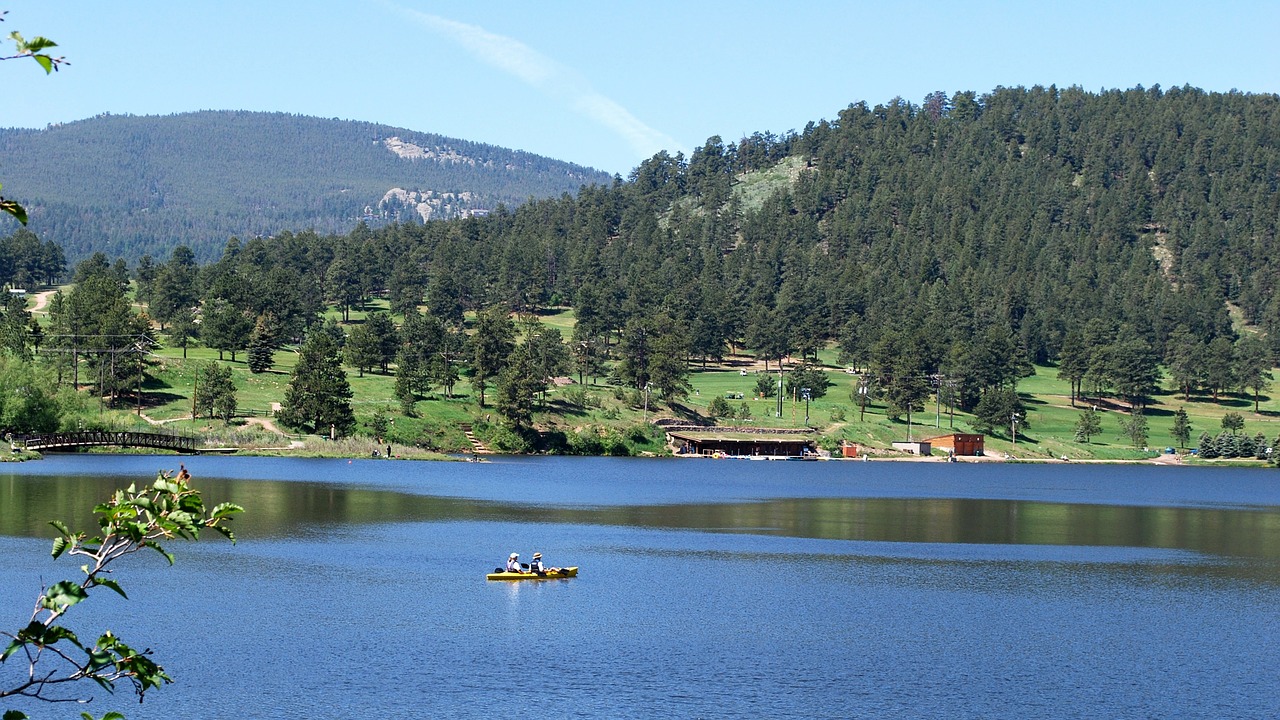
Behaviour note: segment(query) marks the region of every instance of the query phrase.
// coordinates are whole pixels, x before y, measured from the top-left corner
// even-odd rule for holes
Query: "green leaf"
[[[78,647],[84,648],[73,631],[61,626],[54,625],[45,629],[40,640],[43,645],[52,645],[63,640],[67,640]]]
[[[49,521],[49,525],[56,529],[61,536],[67,538],[71,538],[72,534],[64,523],[58,520]]]
[[[25,644],[15,638],[10,644],[3,653],[0,653],[0,663],[4,662],[10,656]]]
[[[110,579],[98,579],[96,584],[112,589],[125,599],[129,599],[117,581]]]
[[[38,52],[45,49],[58,46],[56,42],[42,36],[37,36],[26,42],[23,49],[29,52]]]
[[[219,519],[231,516],[232,514],[244,512],[244,508],[239,505],[227,502],[224,502],[214,507],[210,514],[210,519]]]
[[[80,584],[70,581],[61,581],[50,587],[45,594],[46,601],[56,608],[69,607],[87,599],[88,595]]]
[[[52,552],[52,557],[55,559],[59,557],[67,548],[69,544],[65,537],[58,537],[53,541]]]
[[[100,675],[92,675],[91,678],[101,687],[108,692],[114,693],[114,683],[107,678]]]
[[[147,541],[142,543],[143,546],[153,549],[165,557],[168,561],[170,565],[174,565],[174,556],[154,541]]]
[[[51,58],[45,55],[33,55],[34,59],[44,68],[47,74],[51,73],[54,68],[53,62]]]
[[[21,224],[26,225],[28,222],[28,217],[24,208],[16,202],[4,199],[0,196],[0,212],[4,212],[11,215],[17,219]]]
[[[96,649],[88,650],[89,658],[89,662],[88,667],[90,671],[95,672],[114,665],[114,656],[110,653],[100,648]]]
[[[211,528],[224,536],[234,544],[236,543],[236,538],[234,534],[230,529],[220,525],[215,525]]]
[[[14,710],[9,710],[4,713],[2,720],[28,720],[28,716],[20,711]]]

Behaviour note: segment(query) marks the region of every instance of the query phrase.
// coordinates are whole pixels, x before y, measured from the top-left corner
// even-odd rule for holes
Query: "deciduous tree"
[[[29,667],[13,685],[0,687],[0,698],[22,696],[50,702],[84,701],[76,689],[88,681],[111,693],[121,681],[131,684],[141,701],[147,691],[174,681],[151,657],[151,651],[135,649],[109,630],[93,641],[84,640],[65,623],[71,610],[103,588],[128,598],[115,572],[120,559],[147,549],[154,550],[172,564],[175,557],[161,544],[173,539],[197,540],[203,530],[212,530],[236,542],[228,524],[244,508],[225,502],[207,509],[200,493],[191,487],[185,469],[179,475],[161,471],[151,485],[140,490],[133,485],[115,492],[111,499],[95,508],[100,534],[73,533],[62,521],[50,522],[57,534],[51,551],[55,560],[63,555],[83,558],[83,580],[61,580],[42,589],[27,624],[16,632],[0,633],[12,641],[0,655],[0,663],[24,661]],[[26,714],[12,710],[4,714],[5,720],[23,720]],[[118,713],[107,713],[104,718],[124,718]]]

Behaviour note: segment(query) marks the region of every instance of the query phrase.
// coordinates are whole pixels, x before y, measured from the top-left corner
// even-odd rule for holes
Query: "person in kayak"
[[[518,553],[513,552],[510,555],[506,565],[506,572],[522,573],[527,572],[522,569]]]
[[[545,567],[542,561],[542,554],[539,552],[535,552],[530,565],[530,571],[539,574],[544,574],[547,572],[557,572],[562,568],[554,567]]]

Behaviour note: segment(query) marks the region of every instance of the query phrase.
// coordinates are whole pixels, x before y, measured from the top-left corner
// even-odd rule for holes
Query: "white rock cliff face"
[[[485,212],[474,205],[477,201],[471,192],[454,193],[393,187],[386,192],[376,206],[379,212],[399,207],[417,214],[422,220],[455,218]],[[391,152],[403,159],[414,161],[433,161],[444,164],[486,165],[446,147],[426,148],[397,137],[383,139],[382,144]],[[374,211],[370,207],[367,212]]]
[[[442,163],[468,164],[473,166],[477,164],[475,160],[462,155],[449,148],[438,148],[434,149],[424,148],[416,144],[404,141],[397,137],[391,137],[383,140],[384,146],[393,153],[402,158],[412,160],[435,160]]]
[[[384,209],[389,205],[399,205],[413,210],[424,222],[433,218],[451,218],[471,215],[478,209],[474,207],[476,200],[471,192],[455,193],[444,193],[428,190],[408,190],[396,187],[387,191],[377,205],[379,209]]]

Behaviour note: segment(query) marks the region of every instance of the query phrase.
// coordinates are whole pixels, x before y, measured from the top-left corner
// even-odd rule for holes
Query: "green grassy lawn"
[[[1229,394],[1216,401],[1206,396],[1193,396],[1189,401],[1166,389],[1157,393],[1146,410],[1149,452],[1133,446],[1120,427],[1129,417],[1127,409],[1110,397],[1097,402],[1103,430],[1088,443],[1075,442],[1075,425],[1085,405],[1072,406],[1067,381],[1058,379],[1056,368],[1040,366],[1017,386],[1027,412],[1014,445],[1007,425],[985,438],[988,451],[1022,458],[1141,459],[1174,444],[1170,434],[1174,411],[1184,407],[1192,424],[1192,446],[1196,446],[1201,432],[1218,435],[1224,413],[1239,412],[1245,419],[1245,433],[1273,439],[1280,435],[1280,392],[1263,398],[1256,413],[1250,396]],[[787,394],[778,417],[776,399],[757,396],[758,366],[745,354],[706,369],[692,364],[690,395],[669,406],[654,394],[645,410],[643,393],[602,383],[552,388],[535,409],[535,424],[545,431],[569,436],[585,432],[605,436],[628,436],[632,447],[659,450],[661,444],[634,428],[662,417],[706,416],[709,403],[718,396],[738,415],[745,404],[748,416],[720,419],[721,426],[800,428],[806,426],[806,402]],[[189,420],[195,368],[201,362],[220,362],[231,368],[241,414],[262,417],[283,400],[297,356],[295,348],[277,350],[271,371],[259,374],[248,372],[246,352],[219,360],[217,350],[191,346],[184,357],[181,348],[163,347],[155,351],[147,382],[143,412],[152,420],[208,431],[218,427],[230,432],[267,432],[241,417],[229,425],[211,419]],[[439,388],[415,405],[413,414],[405,414],[396,398],[394,373],[348,371],[358,435],[372,435],[371,424],[376,414],[387,416],[390,426],[384,439],[398,446],[417,446],[455,452],[471,450],[461,426],[498,428],[492,387],[487,407],[480,407],[478,394],[464,377],[447,398]],[[818,353],[832,384],[825,395],[807,403],[808,423],[824,446],[834,447],[843,439],[882,450],[899,440],[919,440],[953,432],[973,432],[973,417],[965,413],[938,407],[932,398],[909,418],[889,419],[883,402],[871,402],[862,412],[855,399],[856,377],[845,373],[836,362],[836,349],[828,348]],[[541,313],[540,321],[570,337],[575,320],[572,310],[560,308]],[[122,402],[117,425],[141,422]],[[370,310],[387,308],[381,301],[352,314],[352,322],[362,321]],[[776,384],[776,369],[766,375]]]
[[[381,298],[374,298],[363,305],[352,307],[347,315],[349,319],[344,321],[341,308],[331,307],[327,309],[323,316],[326,320],[331,318],[341,324],[356,324],[363,323],[369,314],[376,312],[390,313],[389,300]]]
[[[1026,432],[1029,438],[1036,440],[1051,456],[1119,458],[1140,457],[1147,455],[1134,449],[1120,427],[1128,418],[1128,413],[1108,398],[1096,405],[1101,414],[1102,433],[1087,444],[1074,443],[1075,425],[1086,404],[1078,399],[1076,408],[1071,408],[1068,382],[1057,379],[1056,367],[1036,367],[1036,375],[1019,382],[1019,391],[1026,405],[1031,426]],[[1217,435],[1222,429],[1222,417],[1228,412],[1239,412],[1245,420],[1244,432],[1251,435],[1261,432],[1270,441],[1280,434],[1280,401],[1268,397],[1260,404],[1258,413],[1253,412],[1252,398],[1233,394],[1221,397],[1216,403],[1211,397],[1194,395],[1187,401],[1179,394],[1161,389],[1144,410],[1148,423],[1148,447],[1158,451],[1177,444],[1170,435],[1174,413],[1181,407],[1187,412],[1192,428],[1191,446],[1196,446],[1201,432]]]
[[[572,337],[573,330],[576,324],[576,316],[572,308],[561,307],[547,310],[540,312],[538,316],[541,323],[547,327],[559,330],[566,341]]]

